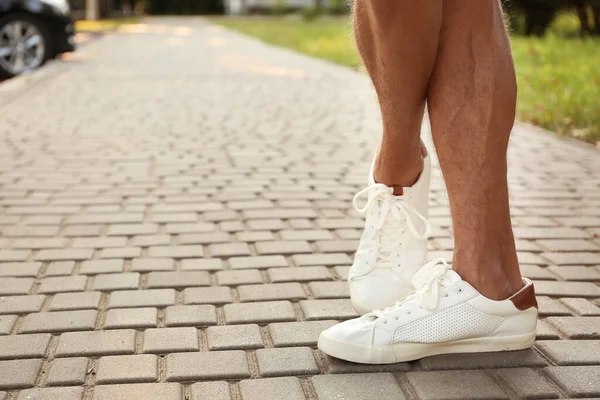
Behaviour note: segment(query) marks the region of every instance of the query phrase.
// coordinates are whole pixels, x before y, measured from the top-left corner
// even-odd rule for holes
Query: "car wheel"
[[[41,21],[27,14],[22,14],[12,14],[0,19],[0,76],[9,78],[34,69],[39,67],[45,63],[52,53],[52,45],[48,31]]]

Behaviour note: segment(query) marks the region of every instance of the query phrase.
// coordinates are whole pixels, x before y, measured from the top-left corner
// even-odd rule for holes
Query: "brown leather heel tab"
[[[538,305],[533,285],[531,282],[525,282],[529,284],[520,291],[510,298],[516,308],[522,311],[526,310],[532,307],[538,308]]]

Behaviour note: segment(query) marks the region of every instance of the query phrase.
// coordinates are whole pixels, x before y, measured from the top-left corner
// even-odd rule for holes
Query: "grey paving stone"
[[[551,266],[547,269],[562,279],[569,281],[600,281],[600,271],[591,266],[586,267],[572,266]]]
[[[188,270],[204,270],[208,271],[221,270],[223,269],[223,261],[219,259],[197,259],[191,258],[193,259],[185,259],[181,260],[181,269],[185,271]]]
[[[570,309],[575,311],[578,314],[584,316],[600,316],[600,307],[599,307],[586,299],[580,298],[564,298],[559,301]]]
[[[359,241],[357,240],[323,240],[315,242],[319,250],[324,253],[339,253],[343,252],[348,253],[354,253],[358,247]]]
[[[38,289],[37,288],[38,293],[52,293],[71,292],[84,291],[87,280],[87,277],[83,276],[69,276],[67,277],[49,277],[41,279],[41,284]]]
[[[180,246],[156,246],[150,247],[148,253],[149,257],[166,258],[188,258],[203,257],[203,247],[199,245],[184,245]]]
[[[19,400],[79,400],[83,399],[84,391],[83,387],[59,387],[54,388],[40,388],[28,389],[21,391],[16,399]]]
[[[180,234],[177,238],[178,244],[202,244],[221,243],[225,243],[231,241],[230,234],[223,232],[213,232],[211,233],[198,233]]]
[[[566,252],[562,253],[542,253],[541,256],[550,261],[550,263],[557,265],[595,265],[600,264],[600,255],[590,252]]]
[[[334,235],[330,231],[322,229],[313,229],[311,230],[283,230],[279,232],[279,233],[284,240],[307,240],[311,241],[322,240],[329,240],[334,239]]]
[[[114,330],[112,331],[74,332],[69,332],[61,334],[55,354],[56,357],[87,356],[120,355],[133,354],[135,350],[135,336],[136,332],[133,330]]]
[[[0,315],[0,335],[7,335],[11,332],[14,325],[17,320],[18,316],[14,315]]]
[[[73,270],[75,266],[75,261],[53,261],[55,262],[50,262],[43,276],[66,276],[71,275]]]
[[[257,350],[256,355],[259,367],[259,372],[261,376],[268,377],[274,376],[318,374],[319,370],[315,360],[311,349],[307,347],[296,347],[292,348],[266,349]]]
[[[250,255],[250,251],[248,245],[243,242],[234,242],[230,243],[222,243],[210,244],[208,248],[209,253],[213,257],[222,257],[243,256]]]
[[[265,241],[274,240],[275,238],[272,232],[268,231],[248,231],[246,232],[237,232],[235,235],[237,240],[243,242],[250,242]]]
[[[258,270],[248,269],[250,270],[219,271],[216,273],[218,284],[221,285],[232,286],[236,286],[246,284],[252,284],[263,283],[262,276]]]
[[[47,334],[33,334],[29,335],[20,335],[0,336],[0,360],[9,359],[43,357],[45,354],[51,338],[51,335]]]
[[[573,297],[600,297],[600,287],[590,282],[561,282],[539,281],[535,281],[535,288],[536,294],[550,296]]]
[[[84,310],[74,311],[45,312],[35,313],[27,315],[19,331],[21,333],[38,333],[47,332],[52,333],[72,331],[93,330],[94,328],[98,313],[96,310]]]
[[[67,237],[93,237],[101,235],[103,229],[103,225],[71,225],[64,227],[60,235]]]
[[[258,254],[264,255],[287,254],[312,253],[313,250],[308,242],[303,240],[287,241],[272,241],[256,242],[255,245]]]
[[[112,274],[105,274],[97,275],[95,278],[92,286],[93,290],[104,291],[124,290],[129,289],[135,289],[139,286],[140,274],[136,272],[128,273]]]
[[[537,240],[535,243],[544,248],[550,251],[556,252],[561,251],[586,251],[590,250],[595,251],[600,251],[600,246],[589,241],[580,239],[575,239],[571,240],[567,239],[548,239],[546,240]]]
[[[167,355],[166,360],[166,380],[170,382],[173,381],[183,381],[213,379],[237,379],[248,378],[250,375],[245,352],[241,350],[235,350],[233,351],[218,351],[204,352],[182,353],[175,353]]]
[[[546,296],[537,296],[537,300],[539,308],[539,316],[549,316],[553,315],[558,316],[566,315],[567,316],[572,314],[569,309],[559,302]],[[537,285],[536,288],[537,291]]]
[[[42,265],[42,262],[8,262],[6,263],[0,263],[0,277],[12,276],[17,277],[35,277],[38,273]]]
[[[0,262],[7,262],[26,261],[32,251],[26,250],[0,250]]]
[[[18,278],[4,277],[0,279],[0,296],[21,295],[28,294],[34,283],[34,278]]]
[[[172,289],[151,289],[149,290],[127,290],[112,293],[109,300],[108,308],[120,308],[143,307],[164,307],[175,304],[175,291]]]
[[[600,340],[588,340],[584,341],[576,340],[563,340],[559,341],[538,341],[535,345],[540,352],[541,352],[557,365],[587,365],[600,364]]]
[[[147,285],[148,288],[166,288],[170,287],[177,288],[195,286],[210,286],[210,277],[208,272],[204,271],[185,271],[179,272],[151,272],[148,274]]]
[[[309,287],[315,298],[319,299],[332,298],[349,298],[350,296],[349,287],[347,281],[342,281],[340,282],[313,282],[309,283]]]
[[[79,248],[114,248],[125,247],[127,242],[127,237],[103,237],[78,237],[73,240],[72,247]]]
[[[162,271],[171,271],[175,269],[175,261],[171,258],[137,258],[132,261],[131,270],[137,272]]]
[[[545,370],[550,377],[570,396],[575,397],[585,397],[600,396],[600,368],[597,366],[570,366],[564,367],[552,366]]]
[[[333,278],[326,268],[322,266],[316,266],[312,267],[306,267],[298,268],[294,267],[290,268],[273,268],[268,270],[269,277],[271,278],[271,281],[276,283],[281,282],[292,282],[297,281],[302,282],[320,280],[332,280]]]
[[[200,288],[187,288],[183,290],[184,302],[187,304],[211,304],[218,305],[232,302],[231,291],[228,287],[204,287]]]
[[[292,321],[296,319],[291,303],[288,301],[276,301],[272,302],[241,303],[231,304],[226,304],[224,307],[225,318],[228,324],[247,323],[260,323],[277,322]]]
[[[551,273],[549,268],[542,268],[536,265],[531,265],[521,264],[520,266],[521,274],[526,277],[533,280],[555,280],[557,279],[555,275]]]
[[[189,233],[204,232],[211,232],[215,231],[215,224],[211,223],[169,223],[166,226],[165,232],[173,234]]]
[[[515,367],[542,367],[547,365],[544,359],[538,355],[535,351],[529,349],[517,351],[490,353],[474,353],[455,355],[457,354],[447,354],[428,357],[422,359],[418,362],[424,370],[456,369],[475,369],[492,368]]]
[[[301,254],[292,256],[294,263],[298,266],[323,265],[327,266],[334,265],[349,265],[352,263],[352,259],[347,255],[343,253],[330,253],[326,254]]]
[[[327,371],[334,374],[343,373],[366,373],[389,372],[401,372],[410,370],[410,365],[405,362],[390,364],[373,365],[348,362],[343,360],[328,356],[326,354],[320,353],[327,367]]]
[[[351,267],[341,266],[337,266],[339,267],[334,267],[334,270],[341,280],[345,281],[348,279],[348,275],[350,268]]]
[[[247,380],[240,381],[240,391],[244,400],[277,400],[281,399],[292,400],[304,400],[305,398],[300,381],[297,377],[282,377],[278,378],[257,379]]]
[[[336,399],[353,400],[362,400],[371,398],[376,393],[377,397],[393,400],[405,399],[406,397],[392,374],[388,373],[371,373],[369,374],[319,375],[312,377],[311,380],[314,386],[318,399],[323,400],[332,400]]]
[[[132,242],[133,245],[136,246],[144,247],[160,245],[169,245],[171,242],[171,236],[167,234],[159,234],[155,235],[142,235],[134,236]]]
[[[86,292],[84,293],[59,293],[54,296],[50,304],[50,311],[58,311],[84,309],[98,309],[101,299],[101,292]]]
[[[77,249],[74,248],[70,249],[44,249],[39,251],[36,256],[34,260],[41,261],[57,261],[84,260],[91,259],[94,251],[93,249]]]
[[[550,317],[545,319],[545,322],[553,326],[560,332],[570,339],[600,339],[600,317]]]
[[[179,306],[170,306],[165,309],[165,325],[169,327],[180,326],[199,326],[216,325],[217,321],[216,316],[216,309],[214,305],[183,305]]]
[[[119,273],[123,271],[124,260],[114,259],[116,260],[90,260],[82,262],[79,272],[81,274],[94,274],[115,273]]]
[[[47,238],[38,238],[34,241],[29,238],[23,239],[15,239],[13,242],[11,247],[14,249],[45,249],[62,248],[66,247],[69,239],[61,237],[55,238],[49,237]]]
[[[324,330],[336,324],[337,321],[326,320],[324,321],[309,321],[305,322],[273,323],[268,325],[268,329],[274,346],[277,347],[304,346],[316,346],[320,333]]]
[[[264,347],[259,327],[255,324],[250,324],[246,325],[222,326],[214,326],[206,328],[209,350],[224,350],[247,349],[252,349]]]
[[[129,309],[111,309],[107,311],[104,324],[104,329],[135,328],[143,328],[156,327],[158,322],[157,313],[157,308],[131,308]]]
[[[149,399],[158,400],[177,400],[181,399],[183,391],[180,384],[172,383],[141,383],[137,384],[104,385],[95,387],[92,400],[113,400],[117,399],[138,400],[145,400]]]
[[[230,388],[228,383],[224,381],[216,381],[214,382],[208,382],[194,383],[191,387],[192,400],[231,400]]]
[[[302,287],[299,283],[273,283],[275,284],[243,285],[238,287],[238,292],[241,303],[242,302],[278,300],[293,300],[304,299],[307,297]]]
[[[10,226],[3,228],[2,232],[4,237],[53,237],[57,235],[59,231],[59,227],[51,226],[20,226]]]
[[[536,332],[536,340],[548,340],[561,339],[557,331],[546,323],[546,322],[538,320]]]
[[[407,373],[407,377],[412,386],[414,387],[419,398],[430,400],[440,399],[507,399],[509,398],[492,378],[483,371],[472,370],[468,371],[441,371],[411,372]]]
[[[114,356],[101,357],[98,363],[96,375],[96,384],[123,383],[131,383],[154,382],[158,379],[158,361],[157,356],[148,354],[136,355]]]
[[[0,389],[7,390],[34,387],[37,377],[42,365],[42,360],[28,359],[30,360],[20,360],[0,361]]]
[[[336,319],[341,320],[358,317],[358,315],[352,306],[350,300],[343,299],[335,299],[333,300],[304,300],[300,302],[301,308],[307,320],[332,319]]]
[[[520,399],[551,399],[559,397],[559,393],[544,379],[533,370],[528,368],[509,368],[496,371],[497,375],[518,395]]]
[[[273,255],[269,256],[240,257],[231,257],[228,261],[232,269],[253,269],[260,268],[283,267],[287,267],[288,263],[284,257],[280,255]]]
[[[143,353],[163,353],[189,351],[195,351],[199,350],[198,331],[195,327],[175,327],[171,328],[159,328],[147,329],[144,334]]]
[[[72,358],[54,359],[51,363],[46,384],[50,386],[83,385],[87,371],[88,359],[81,357]]]

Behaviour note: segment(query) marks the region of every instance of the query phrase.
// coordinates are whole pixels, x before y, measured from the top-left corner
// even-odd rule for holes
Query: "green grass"
[[[593,143],[600,142],[600,38],[579,38],[578,33],[578,23],[575,16],[563,14],[553,23],[551,31],[543,38],[531,38],[513,35],[512,43],[519,85],[518,118],[553,131]],[[291,17],[259,17],[237,18],[213,18],[214,22],[271,43],[335,62],[359,70],[361,63],[355,48],[348,19],[324,17],[311,22]]]
[[[135,17],[131,17],[127,18],[122,18],[93,21],[84,20],[76,21],[75,26],[76,32],[100,32],[113,30],[117,28],[121,25],[128,24],[135,24],[139,23],[142,19]]]

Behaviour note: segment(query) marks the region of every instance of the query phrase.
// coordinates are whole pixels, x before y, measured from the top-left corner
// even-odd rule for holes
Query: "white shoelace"
[[[416,209],[401,198],[393,195],[393,189],[383,184],[374,184],[362,190],[355,195],[353,199],[353,206],[360,213],[365,213],[373,205],[380,201],[380,212],[378,218],[378,223],[374,230],[374,234],[378,239],[378,248],[377,261],[370,270],[360,274],[353,275],[354,278],[369,274],[376,267],[391,267],[391,253],[401,235],[400,229],[402,224],[403,216],[409,231],[414,238],[421,239],[427,239],[431,230],[431,226],[427,219],[420,214]],[[374,194],[361,209],[358,205],[358,201],[361,197],[370,193]],[[422,222],[424,226],[424,230],[421,234],[417,229],[412,218],[416,218]]]
[[[418,288],[416,292],[393,306],[380,310],[375,310],[371,313],[378,318],[383,319],[383,323],[387,323],[388,317],[394,316],[402,313],[411,314],[409,304],[416,302],[416,304],[430,311],[436,309],[439,301],[441,287],[447,286],[447,282],[444,278],[450,268],[447,262],[443,258],[438,258],[428,263],[419,270],[412,280],[414,286]],[[460,293],[462,289],[456,291]]]

